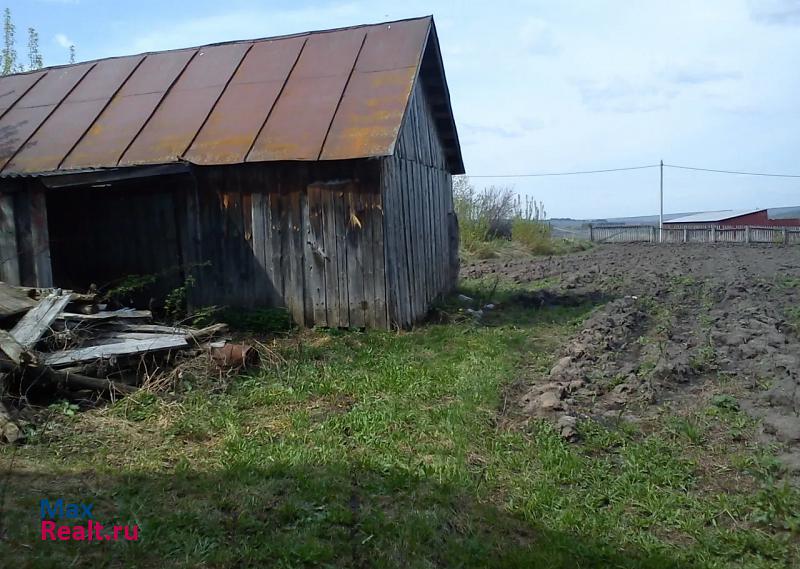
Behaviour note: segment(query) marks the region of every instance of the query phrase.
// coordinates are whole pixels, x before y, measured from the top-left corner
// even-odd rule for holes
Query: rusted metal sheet
[[[17,172],[39,172],[55,170],[66,155],[78,141],[106,105],[112,96],[141,61],[144,56],[136,56],[114,60],[101,61],[88,73],[84,79],[65,99],[36,133],[6,166],[5,170]]]
[[[355,156],[375,156],[392,147],[397,138],[416,75],[416,67],[407,67],[399,69],[353,74],[331,128],[320,158],[324,160],[345,159]]]
[[[37,73],[30,73],[17,75],[13,75],[0,78],[0,115],[17,102],[44,74],[42,71]]]
[[[93,167],[114,167],[125,150],[147,121],[166,92],[194,54],[196,50],[184,50],[148,55],[129,78],[80,141],[61,164],[61,169],[73,169]]]
[[[53,70],[49,72],[28,91],[0,120],[0,166],[4,167],[7,163],[46,119],[52,111],[76,85],[91,68],[93,64],[82,64]]]
[[[227,164],[243,162],[257,135],[273,106],[298,58],[306,38],[297,37],[281,40],[257,42],[248,53],[189,150],[184,156],[187,161],[202,164]]]
[[[68,66],[0,78],[0,177],[8,176],[124,166],[165,164],[183,161],[204,165],[263,161],[341,159],[391,155],[426,45],[433,47],[439,67],[426,65],[428,72],[442,74],[436,88],[444,82],[432,18],[426,18],[134,56]],[[456,142],[455,157],[460,164],[454,126],[443,136]]]
[[[429,21],[423,20],[410,20],[372,26],[369,27],[363,50],[359,57],[356,67],[356,72],[366,72],[396,69],[404,67],[418,67],[422,53],[422,49],[427,38],[429,30]]]
[[[252,44],[241,43],[210,47],[200,49],[171,89],[147,124],[120,160],[119,165],[132,165],[160,163],[174,161],[180,158],[196,135],[242,59]]]
[[[330,125],[366,34],[363,28],[313,35],[309,37],[296,65],[289,78],[281,95],[247,158],[248,161],[293,160],[317,160]]]

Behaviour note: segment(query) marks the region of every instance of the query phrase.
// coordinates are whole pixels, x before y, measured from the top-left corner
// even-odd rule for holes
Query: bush
[[[512,222],[512,240],[522,244],[530,253],[537,254],[551,254],[555,251],[549,224],[543,221],[529,220],[517,217]]]
[[[487,258],[487,254],[492,250],[496,250],[499,244],[487,248],[487,244],[497,240],[497,228],[501,227],[504,221],[513,216],[515,205],[515,197],[511,188],[500,188],[492,186],[479,192],[471,185],[467,177],[459,177],[454,180],[453,190],[454,208],[459,220],[460,239],[462,248],[471,254]]]

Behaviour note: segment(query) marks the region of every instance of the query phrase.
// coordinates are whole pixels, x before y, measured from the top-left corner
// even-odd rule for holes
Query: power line
[[[469,178],[515,178],[544,177],[578,175],[595,174],[656,168],[660,167],[660,164],[595,170],[539,173],[511,174],[479,175],[468,175]],[[789,174],[739,171],[704,168],[669,164],[664,163],[663,167],[696,171],[727,174],[785,178],[800,178],[800,174]]]
[[[688,170],[739,175],[760,176],[768,177],[791,178],[800,178],[800,175],[796,174],[779,174],[775,173],[753,172],[739,171],[723,170],[704,168],[684,166],[668,164],[664,164],[665,167]]]
[[[469,178],[509,178],[532,177],[562,176],[571,175],[593,174],[646,169],[659,167],[658,163],[657,164],[649,165],[598,170],[582,171],[561,172],[543,173],[519,174],[480,175],[468,175]]]

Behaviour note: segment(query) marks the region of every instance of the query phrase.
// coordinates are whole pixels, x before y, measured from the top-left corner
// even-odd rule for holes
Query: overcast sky
[[[434,14],[467,171],[471,175],[549,172],[625,167],[664,162],[712,168],[800,174],[800,0],[678,0],[444,1],[392,0],[339,1],[147,0],[26,0],[9,2],[18,31],[20,56],[25,54],[23,31],[32,25],[39,30],[45,65],[66,63],[69,45],[75,43],[79,60]],[[622,173],[554,178],[496,179],[472,178],[475,185],[513,185],[516,191],[541,199],[551,217],[604,217],[658,213],[658,169]],[[665,208],[667,212],[800,205],[800,180],[727,176],[667,169],[665,173]]]

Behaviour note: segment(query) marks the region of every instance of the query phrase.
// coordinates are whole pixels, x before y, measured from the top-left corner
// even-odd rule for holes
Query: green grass
[[[580,422],[581,444],[566,443],[545,423],[509,426],[503,411],[512,405],[515,381],[547,372],[564,340],[573,334],[592,306],[534,309],[515,303],[512,290],[504,290],[490,326],[468,321],[424,326],[410,333],[304,332],[275,343],[286,364],[234,379],[224,391],[194,385],[192,391],[167,399],[140,392],[105,409],[69,415],[52,406],[53,416],[23,447],[0,449],[5,497],[0,557],[8,567],[266,567],[729,567],[787,567],[798,562],[798,492],[778,482],[771,452],[753,447],[731,454],[731,444],[755,428],[730,401],[721,399],[690,417],[666,416],[647,428],[612,429]],[[38,540],[38,499],[59,497],[93,503],[98,521],[140,524],[140,543],[43,543]]]

